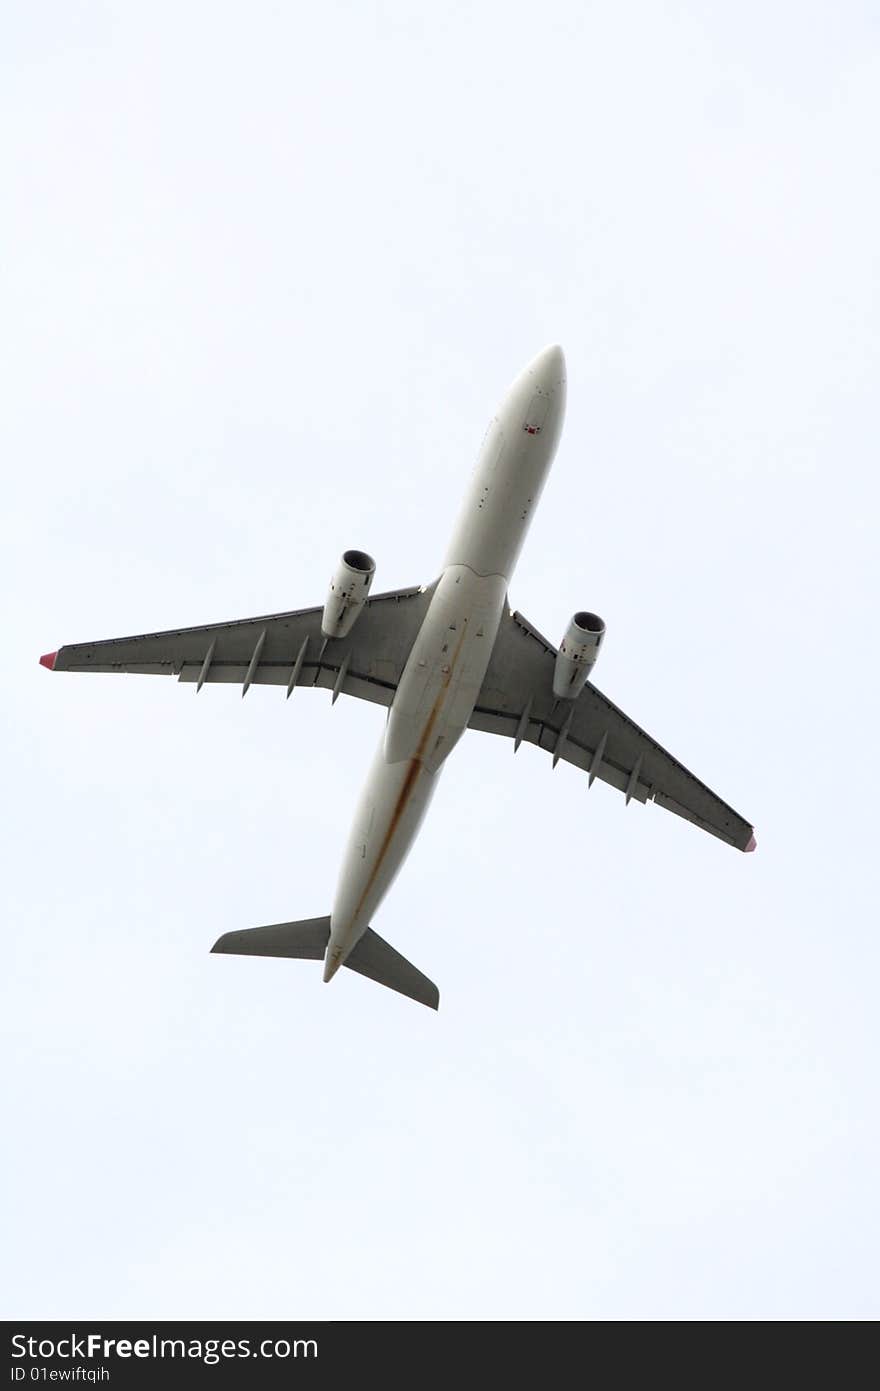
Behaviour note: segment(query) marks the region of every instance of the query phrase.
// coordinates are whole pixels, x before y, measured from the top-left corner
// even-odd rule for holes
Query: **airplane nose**
[[[530,366],[529,371],[539,378],[541,385],[544,389],[553,390],[565,383],[566,367],[564,354],[560,345],[552,344],[543,349],[536,357]]]
[[[551,451],[558,436],[565,410],[566,396],[566,366],[563,350],[557,343],[544,348],[525,366],[511,384],[499,407],[499,418],[505,431],[518,432],[520,428],[533,437],[542,436],[542,443],[550,442]]]

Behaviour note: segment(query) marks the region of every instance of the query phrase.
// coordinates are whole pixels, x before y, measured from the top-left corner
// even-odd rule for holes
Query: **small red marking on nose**
[[[39,659],[40,664],[50,670],[54,670],[55,663],[58,653],[57,651],[43,655]]]

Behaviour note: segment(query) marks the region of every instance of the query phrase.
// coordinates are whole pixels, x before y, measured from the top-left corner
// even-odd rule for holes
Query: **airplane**
[[[371,925],[420,828],[445,761],[467,728],[511,738],[515,752],[524,740],[587,773],[589,787],[597,778],[622,792],[626,802],[654,802],[746,853],[757,848],[753,827],[609,701],[591,682],[606,626],[597,613],[576,611],[557,649],[508,603],[508,587],[555,454],[566,408],[566,365],[562,348],[553,344],[538,354],[511,383],[488,427],[438,578],[429,584],[370,596],[376,563],[365,551],[346,549],[332,576],[325,604],[314,608],[127,638],[65,646],[39,659],[50,670],[175,675],[181,682],[239,684],[244,697],[253,683],[284,687],[288,698],[300,685],[330,689],[333,704],[342,693],[387,707],[385,726],[353,820],[330,915],[228,932],[211,948],[215,953],[323,960],[325,983],[343,966],[437,1010],[439,988],[372,930]]]

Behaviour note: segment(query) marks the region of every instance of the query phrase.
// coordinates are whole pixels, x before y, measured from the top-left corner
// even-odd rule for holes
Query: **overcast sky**
[[[11,3],[0,32],[4,860],[2,1315],[9,1317],[877,1317],[878,1293],[877,558],[880,19],[871,4],[397,3]],[[434,579],[488,418],[513,375],[553,340],[568,356],[568,416],[556,462],[511,588],[511,602],[557,643],[575,608],[598,610],[609,627],[595,684],[757,827],[759,853],[746,857],[653,806],[642,807],[530,747],[469,733],[452,756],[420,838],[374,926],[441,987],[438,1015],[347,971],[323,987],[317,964],[209,956],[221,931],[329,913],[351,813],[384,722],[381,708],[312,691],[195,689],[167,680],[47,674],[36,658],[60,644],[322,604],[336,557],[353,545],[377,556],[377,591]]]

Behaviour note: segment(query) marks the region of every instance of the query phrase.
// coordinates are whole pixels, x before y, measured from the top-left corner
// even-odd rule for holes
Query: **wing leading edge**
[[[469,727],[513,738],[517,748],[523,739],[551,753],[554,765],[561,759],[588,772],[590,784],[596,777],[624,792],[627,801],[653,801],[744,852],[756,849],[753,827],[589,683],[574,702],[556,700],[551,689],[556,649],[517,612],[504,617]]]
[[[372,596],[348,638],[324,640],[321,631],[321,607],[111,640],[65,646],[39,660],[53,670],[170,675],[201,688],[204,683],[240,684],[243,696],[252,684],[286,686],[288,696],[296,686],[316,686],[332,690],[334,699],[342,693],[389,707],[431,596],[430,588],[413,588]]]

